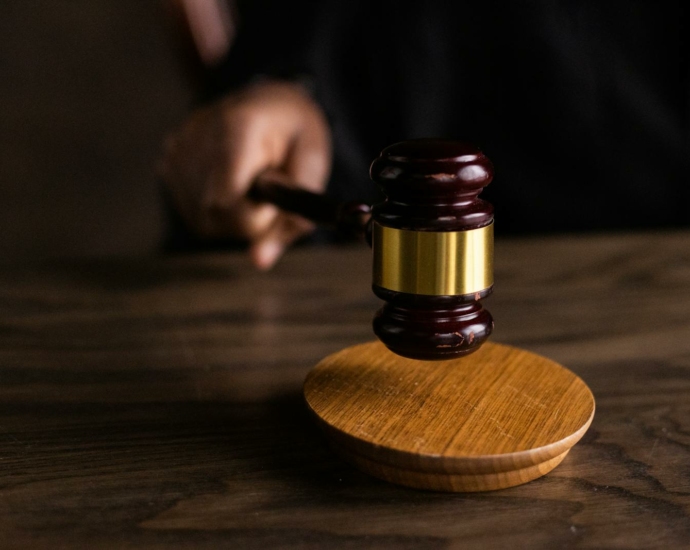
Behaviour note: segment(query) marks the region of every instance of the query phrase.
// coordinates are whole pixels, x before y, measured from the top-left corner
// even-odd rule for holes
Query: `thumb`
[[[269,229],[257,239],[253,242],[250,248],[250,256],[252,261],[256,267],[262,270],[268,270],[274,265],[282,255],[288,246],[298,239],[314,230],[314,224],[296,215],[280,212]]]

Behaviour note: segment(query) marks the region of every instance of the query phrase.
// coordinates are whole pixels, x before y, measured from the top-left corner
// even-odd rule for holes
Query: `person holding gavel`
[[[246,196],[254,179],[267,169],[278,169],[289,179],[315,192],[325,192],[331,161],[331,137],[326,118],[322,110],[299,85],[286,82],[267,82],[250,86],[192,114],[179,131],[167,139],[162,175],[169,185],[183,218],[197,234],[207,237],[237,237],[249,240],[251,257],[257,267],[267,269],[275,263],[287,246],[313,230],[313,224],[297,215],[284,212],[270,204],[257,204]]]
[[[246,195],[257,175],[271,169],[311,191],[328,193],[337,199],[375,200],[377,190],[366,178],[369,163],[385,145],[413,137],[451,137],[475,142],[495,161],[497,178],[485,195],[496,205],[497,232],[583,231],[687,225],[690,221],[690,168],[688,136],[690,125],[690,68],[686,35],[687,16],[678,2],[590,3],[564,1],[523,4],[492,2],[475,3],[430,1],[408,5],[381,1],[339,2],[335,0],[284,2],[257,0],[241,5],[238,38],[225,59],[210,72],[211,101],[195,111],[167,140],[160,170],[181,215],[193,232],[206,237],[234,236],[249,241],[252,260],[260,269],[270,268],[291,243],[314,230],[310,222],[269,205],[252,202]]]

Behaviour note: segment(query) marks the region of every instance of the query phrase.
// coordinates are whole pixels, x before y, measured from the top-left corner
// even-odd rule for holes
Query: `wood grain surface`
[[[7,548],[446,548],[687,548],[690,537],[690,232],[497,241],[495,295],[486,302],[497,322],[493,341],[516,345],[556,360],[587,381],[597,399],[597,414],[587,433],[552,473],[523,486],[482,494],[448,494],[405,489],[362,474],[332,453],[304,406],[301,391],[305,376],[322,358],[344,347],[371,340],[371,316],[379,302],[370,294],[370,262],[367,250],[304,249],[292,251],[272,274],[254,273],[243,256],[223,255],[147,260],[54,263],[0,268],[0,546]]]
[[[445,361],[417,361],[395,355],[379,341],[347,347],[325,358],[306,377],[304,393],[307,404],[337,452],[364,471],[382,479],[410,487],[453,492],[471,492],[501,489],[528,482],[549,472],[563,460],[573,445],[581,439],[593,419],[595,406],[591,392],[584,382],[572,372],[551,360],[519,348],[488,342],[471,355]]]

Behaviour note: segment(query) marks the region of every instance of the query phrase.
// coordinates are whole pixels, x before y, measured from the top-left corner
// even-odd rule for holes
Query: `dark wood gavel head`
[[[461,142],[425,139],[402,142],[386,148],[371,166],[371,178],[381,186],[387,197],[385,201],[372,207],[372,240],[374,255],[373,293],[388,303],[374,317],[374,332],[387,347],[399,355],[421,360],[445,360],[468,354],[478,349],[494,329],[491,314],[479,302],[493,291],[493,206],[478,198],[480,191],[493,180],[493,167],[488,158],[474,146]]]

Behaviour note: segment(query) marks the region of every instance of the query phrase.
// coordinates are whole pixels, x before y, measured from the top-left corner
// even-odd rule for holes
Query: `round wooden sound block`
[[[592,421],[595,408],[593,395],[584,382],[573,373],[555,362],[531,352],[488,342],[474,354],[449,361],[417,361],[395,355],[378,341],[347,348],[322,360],[307,377],[304,388],[306,400],[336,451],[363,471],[393,483],[424,489],[462,492],[495,490],[525,483],[543,475],[555,468],[584,434]]]

